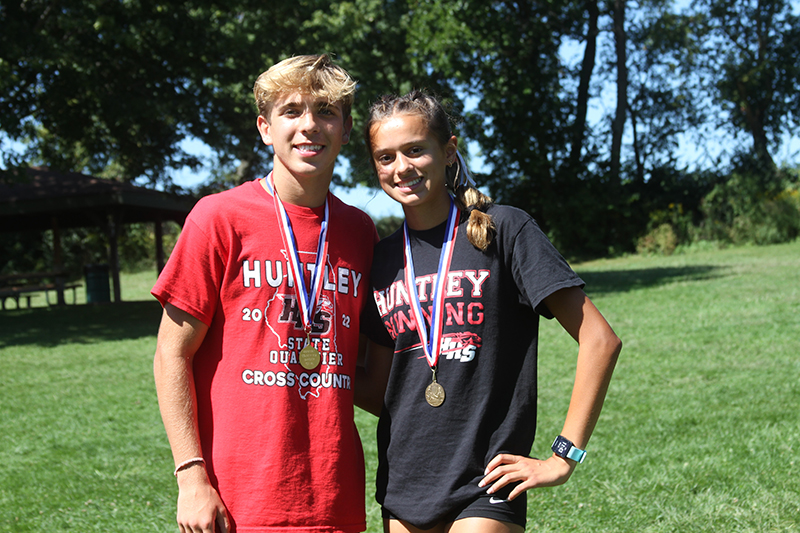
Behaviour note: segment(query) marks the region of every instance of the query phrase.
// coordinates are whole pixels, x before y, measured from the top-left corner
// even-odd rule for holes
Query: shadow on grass
[[[131,339],[156,335],[161,315],[161,305],[155,301],[122,302],[118,304],[81,305],[13,310],[0,312],[0,348],[17,345],[36,345],[44,347],[51,347],[66,343],[89,343],[101,341]]]
[[[696,266],[672,267],[660,267],[641,269],[594,271],[578,271],[579,276],[586,282],[586,292],[592,295],[615,293],[647,288],[679,282],[703,281],[720,278],[725,275],[723,267],[709,265],[700,265]]]

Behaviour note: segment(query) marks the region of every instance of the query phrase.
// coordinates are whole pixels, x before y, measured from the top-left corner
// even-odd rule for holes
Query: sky
[[[354,189],[347,189],[339,187],[332,188],[332,192],[343,201],[348,204],[357,207],[366,212],[374,219],[378,219],[390,216],[403,217],[403,211],[399,204],[393,200],[381,190],[360,186]]]

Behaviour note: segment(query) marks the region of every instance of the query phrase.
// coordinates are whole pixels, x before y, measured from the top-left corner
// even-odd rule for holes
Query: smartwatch
[[[586,451],[578,448],[568,439],[560,435],[559,435],[553,443],[551,448],[554,453],[560,457],[576,461],[576,462],[581,463],[585,460]]]

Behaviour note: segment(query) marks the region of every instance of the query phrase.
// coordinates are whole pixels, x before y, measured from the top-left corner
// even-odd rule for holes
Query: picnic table
[[[18,309],[20,305],[20,300],[24,299],[28,307],[31,308],[31,299],[41,292],[45,294],[48,305],[52,305],[50,299],[50,291],[56,291],[57,295],[55,303],[65,302],[63,295],[66,290],[72,289],[73,303],[76,303],[76,289],[83,285],[78,282],[66,282],[66,273],[62,271],[52,271],[48,272],[38,272],[9,274],[0,276],[0,304],[5,311],[6,307],[6,302],[9,298],[15,301]]]

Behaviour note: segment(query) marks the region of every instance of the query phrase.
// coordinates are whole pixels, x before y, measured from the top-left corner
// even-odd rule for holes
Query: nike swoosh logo
[[[490,497],[489,502],[491,504],[506,503],[509,501],[508,500],[496,498],[494,497]]]

